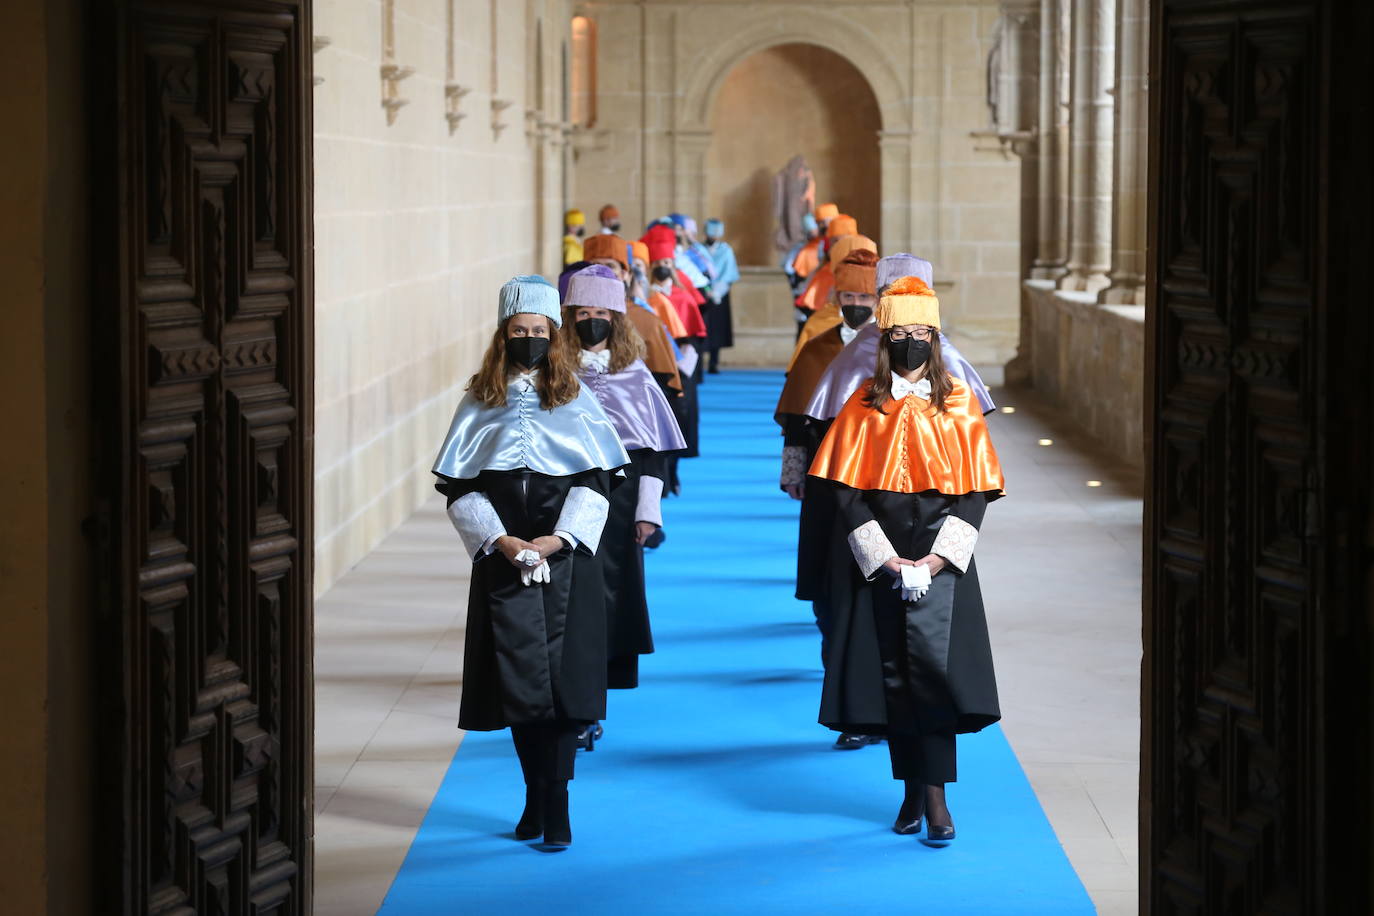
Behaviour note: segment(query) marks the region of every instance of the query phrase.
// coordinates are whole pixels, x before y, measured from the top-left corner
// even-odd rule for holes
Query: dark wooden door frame
[[[1369,166],[1371,4],[1334,0],[1152,0],[1152,28],[1146,427],[1149,464],[1144,543],[1140,876],[1142,913],[1366,913],[1374,911],[1370,862],[1371,810],[1371,507],[1374,316],[1368,291],[1374,253]]]
[[[98,527],[104,549],[101,623],[103,809],[98,813],[99,900],[111,913],[310,913],[313,815],[313,264],[312,40],[310,0],[119,0],[89,5],[94,198],[94,319],[98,376],[99,484],[105,509]]]

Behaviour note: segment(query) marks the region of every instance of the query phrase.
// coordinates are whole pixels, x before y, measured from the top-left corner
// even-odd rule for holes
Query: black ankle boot
[[[912,835],[920,832],[922,819],[925,812],[925,785],[916,785],[907,781],[904,800],[892,828],[894,832],[900,835]]]
[[[544,797],[544,843],[551,846],[568,847],[572,842],[569,808],[568,780],[552,780],[547,785]]]
[[[544,811],[546,788],[542,783],[532,784],[527,784],[525,807],[520,819],[515,828],[515,835],[518,840],[524,841],[538,838],[544,831],[545,818]]]

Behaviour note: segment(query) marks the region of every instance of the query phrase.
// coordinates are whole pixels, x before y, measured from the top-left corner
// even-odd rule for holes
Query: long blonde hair
[[[610,354],[609,369],[613,373],[622,371],[636,360],[644,357],[646,346],[641,336],[625,314],[611,309],[611,332],[606,344]],[[561,345],[567,352],[567,358],[573,366],[578,365],[582,348],[581,340],[577,333],[575,316],[580,306],[567,306],[564,310],[564,321],[559,336]]]
[[[494,334],[478,371],[470,379],[467,388],[479,402],[488,407],[502,407],[506,405],[509,382],[518,369],[509,362],[506,353],[507,328],[510,318],[500,323]],[[568,404],[578,397],[581,384],[575,372],[575,364],[558,338],[558,333],[550,319],[550,329],[555,335],[550,341],[548,356],[539,369],[535,382],[542,408],[551,409]]]

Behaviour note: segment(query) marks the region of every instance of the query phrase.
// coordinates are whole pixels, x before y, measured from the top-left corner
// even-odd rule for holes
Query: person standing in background
[[[720,349],[733,347],[733,325],[730,294],[732,286],[741,279],[736,258],[731,245],[723,240],[724,222],[712,217],[705,224],[706,241],[705,246],[715,268],[715,274],[709,293],[711,304],[706,314],[708,332],[707,343],[708,363],[707,370],[710,374],[719,372]]]
[[[802,225],[807,235],[805,240],[800,242],[789,250],[782,263],[783,270],[787,278],[793,299],[800,295],[810,275],[820,265],[820,251],[823,239],[815,215],[807,212],[802,218]]]
[[[621,225],[619,209],[612,204],[606,204],[601,209],[598,215],[601,226],[601,234],[612,235],[618,235]]]
[[[581,210],[574,208],[566,211],[564,216],[565,234],[563,238],[562,263],[564,267],[570,264],[583,260],[583,244],[582,240],[585,233],[585,216]]]

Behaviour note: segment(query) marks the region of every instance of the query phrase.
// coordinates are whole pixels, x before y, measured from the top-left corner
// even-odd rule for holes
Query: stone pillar
[[[1069,51],[1070,29],[1069,0],[1041,0],[1040,24],[1039,99],[1037,123],[1038,195],[1037,253],[1030,272],[1033,279],[1057,281],[1065,272],[1068,259],[1069,217],[1069,114],[1070,108]]]
[[[885,130],[879,132],[881,220],[879,230],[880,249],[885,252],[914,251],[916,247],[912,222],[914,191],[918,184],[913,175],[912,132],[908,130]],[[921,255],[934,260],[939,260],[940,252]]]
[[[1068,273],[1060,281],[1059,288],[1096,294],[1111,283],[1106,273],[1111,268],[1113,107],[1112,88],[1115,64],[1115,0],[1073,0],[1070,147],[1070,189],[1071,205]]]
[[[1117,0],[1114,175],[1112,264],[1109,287],[1101,292],[1098,299],[1105,304],[1128,304],[1143,305],[1145,300],[1148,114],[1148,65],[1149,45],[1148,0]]]

